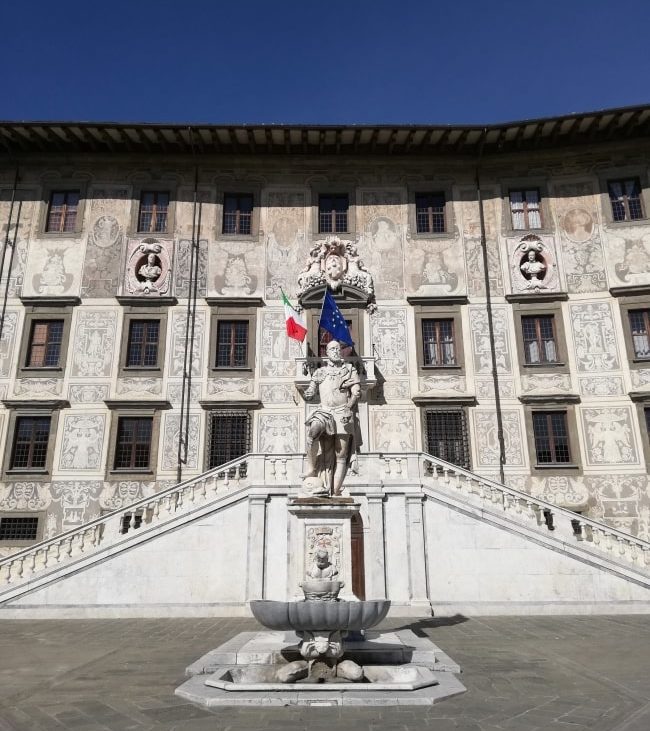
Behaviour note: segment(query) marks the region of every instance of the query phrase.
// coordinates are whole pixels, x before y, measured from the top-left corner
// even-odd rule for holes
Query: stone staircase
[[[352,462],[346,482],[347,491],[355,499],[377,505],[398,494],[421,504],[429,502],[468,520],[474,520],[614,576],[645,590],[650,588],[650,543],[590,519],[477,475],[424,453],[395,454],[369,453],[357,455]],[[287,498],[298,494],[304,456],[299,454],[262,455],[252,453],[89,522],[75,529],[36,544],[0,560],[0,608],[5,609],[18,600],[126,553],[244,501],[262,507],[275,496],[283,496],[285,507]],[[268,594],[263,576],[259,580],[241,577],[249,582],[248,599]],[[427,538],[438,530],[435,526],[420,528],[425,554]],[[260,542],[249,522],[248,544]],[[263,549],[255,549],[260,557],[254,561],[263,561]],[[375,522],[368,529],[371,536]]]

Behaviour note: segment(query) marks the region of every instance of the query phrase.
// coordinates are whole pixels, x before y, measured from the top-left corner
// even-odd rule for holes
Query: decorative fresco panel
[[[477,466],[493,466],[499,464],[499,445],[496,415],[494,411],[484,411],[474,410],[473,415],[476,437]],[[521,421],[521,415],[519,411],[503,409],[502,414],[503,434],[505,443],[506,461],[507,466],[525,466],[525,462],[523,442],[523,431]]]
[[[601,371],[617,370],[620,366],[611,308],[609,302],[595,302],[597,303],[570,304],[572,330],[578,371],[591,373]]]
[[[587,465],[625,465],[638,464],[639,460],[630,407],[625,406],[616,408],[612,407],[604,408],[584,408],[580,410],[586,449]]]
[[[100,470],[101,466],[102,449],[105,429],[105,414],[87,414],[81,415],[65,415],[63,422],[63,437],[60,452],[59,469],[64,470]]]
[[[395,300],[403,298],[404,286],[403,253],[404,245],[405,227],[403,219],[404,209],[404,197],[401,190],[363,190],[359,192],[357,220],[361,234],[358,246],[359,252],[367,270],[372,272],[377,299]]]
[[[475,371],[478,374],[487,374],[492,372],[492,356],[489,332],[487,311],[485,307],[473,306],[469,308],[470,314],[470,324]],[[508,329],[508,310],[502,306],[493,306],[493,322],[497,369],[502,373],[511,374],[512,370],[510,351],[510,343]]]
[[[385,377],[404,375],[408,374],[407,335],[407,317],[405,308],[388,308],[382,307],[371,317],[372,339],[374,347],[374,352],[377,358],[377,367]]]
[[[307,216],[306,195],[304,191],[288,190],[269,190],[264,197],[263,209],[264,217],[263,228],[266,234],[266,280],[265,295],[267,299],[276,300],[281,299],[281,289],[291,298],[295,298],[297,294],[297,276],[308,256],[307,227]]]
[[[108,377],[111,373],[112,360],[116,347],[116,325],[117,313],[110,310],[81,310],[78,314],[74,334],[72,376],[95,377]]]
[[[262,375],[268,377],[293,377],[295,373],[295,358],[303,355],[298,342],[287,337],[283,311],[267,309],[262,314],[262,346],[261,363]]]
[[[294,453],[299,451],[300,416],[296,413],[270,413],[260,415],[258,423],[258,447],[260,452],[264,454],[276,453],[281,454]]]
[[[390,452],[398,452],[413,451],[415,447],[415,414],[412,410],[380,409],[372,412],[373,443],[375,451]]]
[[[553,185],[553,202],[558,222],[558,228],[561,238],[561,255],[566,278],[568,291],[573,293],[605,291],[607,287],[603,250],[598,231],[597,222],[596,200],[593,183],[589,181],[557,184]]]
[[[124,228],[127,220],[130,197],[128,188],[94,188],[90,194],[90,228],[86,248],[81,291],[81,296],[85,298],[114,297],[118,290],[124,238]]]

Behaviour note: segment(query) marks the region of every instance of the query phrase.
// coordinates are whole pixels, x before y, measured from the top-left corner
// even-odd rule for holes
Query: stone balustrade
[[[370,492],[401,490],[426,495],[429,490],[449,501],[481,513],[481,517],[495,521],[499,515],[529,535],[548,535],[567,548],[610,560],[648,576],[650,564],[650,543],[606,525],[473,473],[424,453],[378,453],[355,454],[346,479],[346,487],[354,496]],[[36,544],[0,560],[0,599],[3,588],[25,583],[66,563],[82,560],[101,550],[130,539],[141,531],[152,528],[239,491],[254,487],[256,492],[276,488],[299,493],[304,458],[302,454],[249,454],[89,522],[85,525]]]

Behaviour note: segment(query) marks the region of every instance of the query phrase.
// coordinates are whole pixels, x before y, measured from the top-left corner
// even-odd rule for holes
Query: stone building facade
[[[122,125],[1,125],[0,224],[6,254],[0,293],[7,293],[0,346],[0,517],[39,518],[0,542],[3,555],[30,540],[57,535],[243,452],[304,453],[304,422],[310,407],[302,398],[304,348],[286,337],[281,291],[297,304],[300,278],[316,245],[335,240],[354,246],[374,284],[374,297],[360,299],[344,287],[337,300],[352,329],[357,352],[376,375],[361,399],[357,449],[363,452],[430,452],[535,496],[594,517],[647,540],[650,536],[648,465],[650,410],[650,108],[641,108],[483,128],[129,127]],[[319,352],[318,302],[305,299],[311,355]],[[187,439],[179,474],[179,428]]]

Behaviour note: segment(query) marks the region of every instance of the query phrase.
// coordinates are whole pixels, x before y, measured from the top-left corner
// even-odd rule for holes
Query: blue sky
[[[0,119],[191,122],[362,123],[491,123],[650,102],[650,3],[646,0],[567,0],[472,1],[299,0],[201,0],[191,1],[110,0],[106,3],[93,0],[27,0],[2,4]]]

